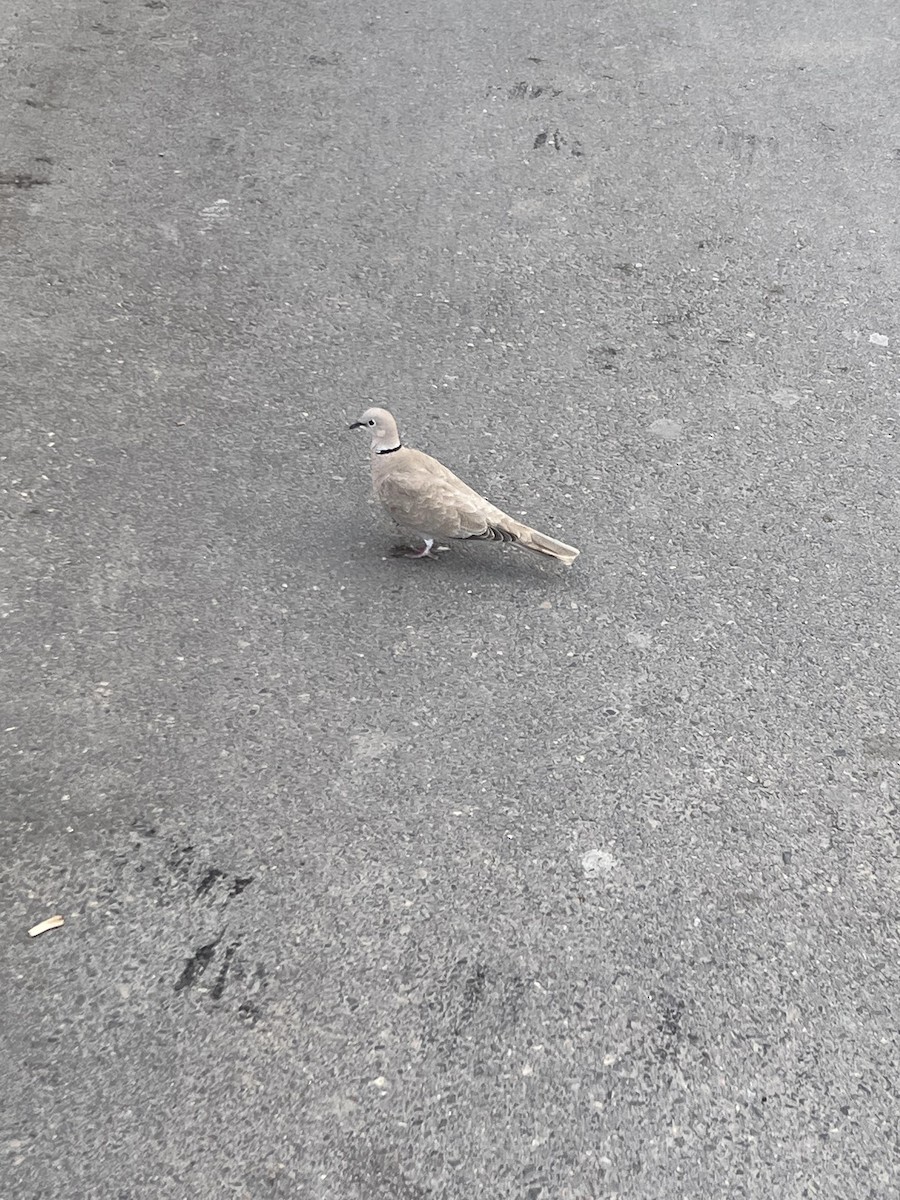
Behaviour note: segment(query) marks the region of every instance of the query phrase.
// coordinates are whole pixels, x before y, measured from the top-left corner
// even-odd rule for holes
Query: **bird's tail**
[[[511,533],[518,544],[526,548],[561,561],[566,567],[571,567],[580,552],[575,548],[518,522],[508,520],[504,532]]]

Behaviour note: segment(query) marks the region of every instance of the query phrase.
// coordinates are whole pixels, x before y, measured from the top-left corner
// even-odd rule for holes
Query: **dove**
[[[437,557],[431,551],[436,539],[477,539],[512,543],[558,560],[570,567],[580,551],[521,523],[490,503],[434,458],[402,444],[395,419],[387,409],[371,406],[349,429],[368,428],[371,434],[371,463],[374,494],[396,523],[417,533],[424,543],[422,550],[408,552],[414,558]]]

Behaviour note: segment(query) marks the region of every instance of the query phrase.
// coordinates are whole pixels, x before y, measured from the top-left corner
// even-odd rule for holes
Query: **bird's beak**
[[[364,422],[360,421],[355,421],[349,425],[349,429],[353,430],[364,426]]]

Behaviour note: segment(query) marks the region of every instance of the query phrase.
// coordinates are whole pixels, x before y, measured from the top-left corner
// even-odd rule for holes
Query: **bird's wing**
[[[494,515],[502,515],[491,505],[440,463],[426,455],[408,448],[404,448],[395,455],[376,456],[374,479],[376,495],[393,518],[399,523],[424,534],[450,538],[464,538],[484,536]],[[390,457],[395,462],[383,462]]]

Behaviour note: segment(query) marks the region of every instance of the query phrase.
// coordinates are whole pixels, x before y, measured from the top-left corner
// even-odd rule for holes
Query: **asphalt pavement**
[[[401,2],[4,0],[0,5],[0,640],[0,1196],[14,1200],[881,1200],[900,1196],[900,748],[898,356],[900,349],[900,13],[894,0],[712,0]],[[583,551],[571,572],[511,547],[456,545],[437,562],[392,558],[392,530],[370,501],[366,442],[346,425],[372,402],[394,410],[408,443],[435,454],[504,509]],[[57,913],[66,924],[31,939],[27,929]]]

